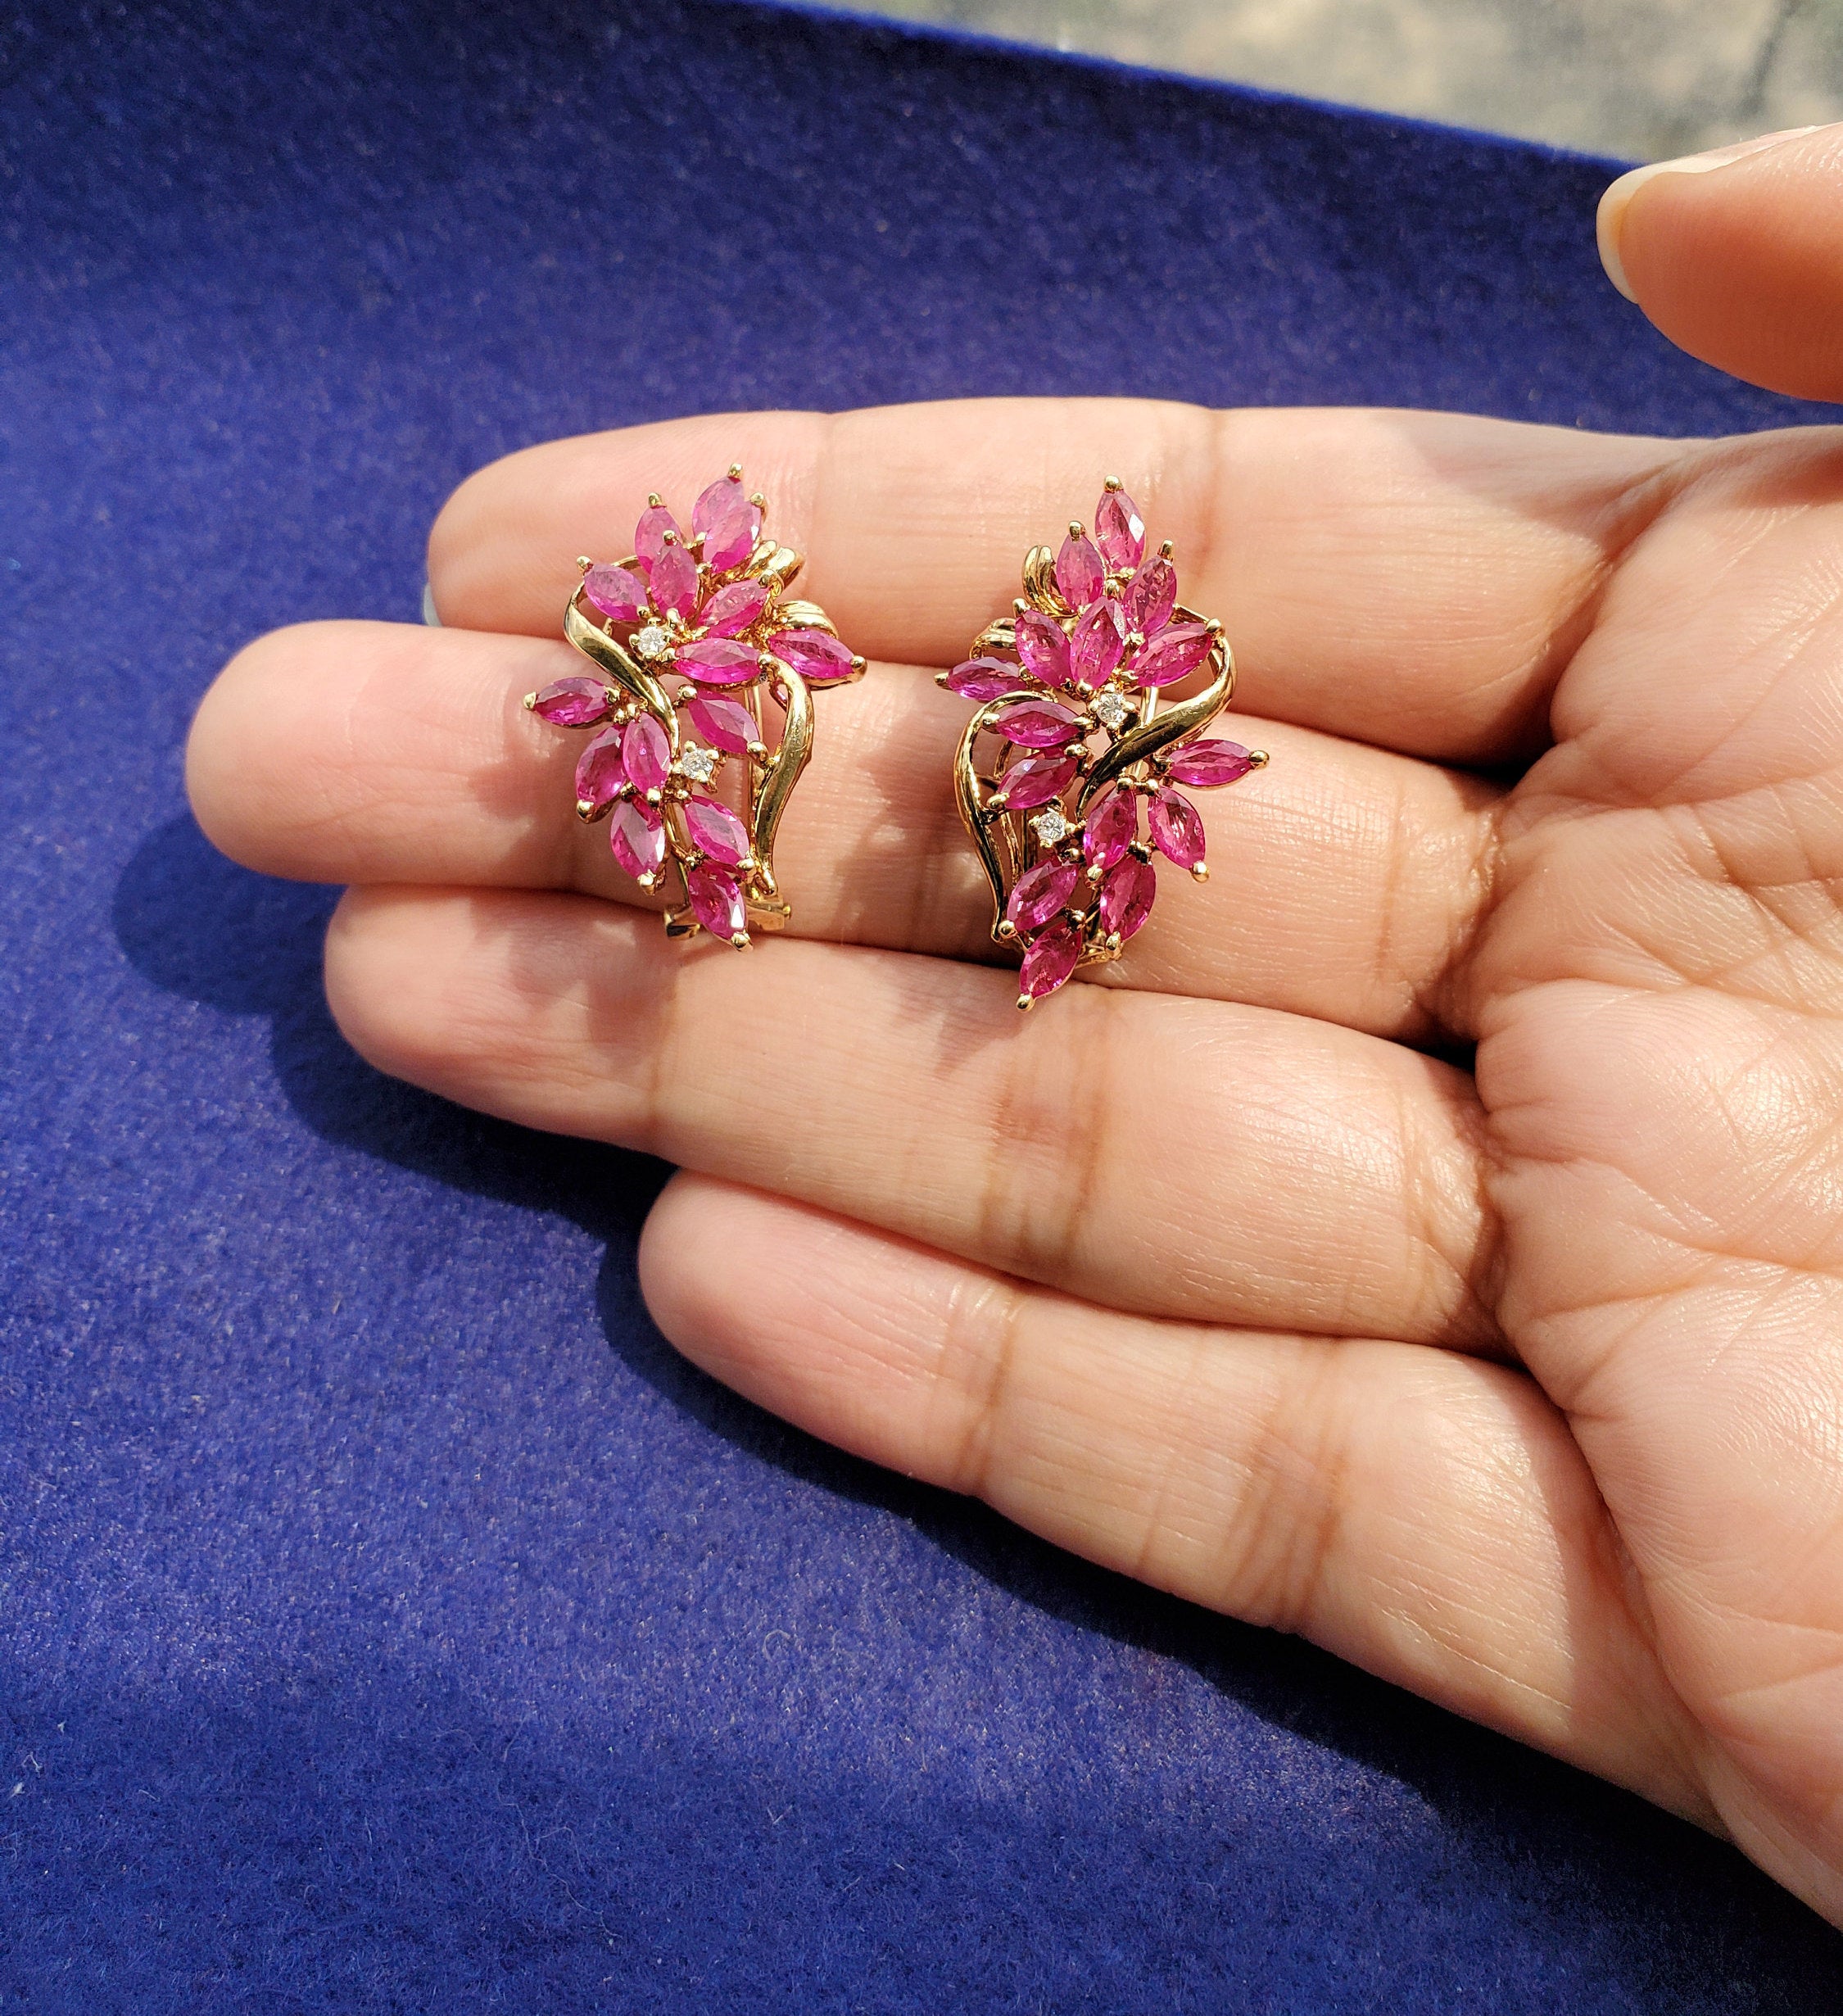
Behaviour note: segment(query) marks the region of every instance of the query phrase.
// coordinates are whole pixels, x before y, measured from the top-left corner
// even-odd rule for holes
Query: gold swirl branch
[[[784,722],[777,747],[765,767],[753,796],[750,825],[752,848],[756,864],[754,881],[762,892],[760,901],[749,898],[749,913],[765,930],[781,930],[791,915],[790,906],[780,898],[772,865],[773,849],[780,821],[793,791],[812,754],[813,710],[810,691],[802,676],[781,659],[768,654],[771,683],[784,709]]]
[[[565,639],[606,672],[613,680],[658,719],[667,732],[675,755],[678,746],[675,710],[660,684],[620,644],[584,617],[573,596],[565,611],[564,630]]]
[[[1085,780],[1077,804],[1077,822],[1083,819],[1094,800],[1122,775],[1216,718],[1232,695],[1235,674],[1232,652],[1219,631],[1212,641],[1208,663],[1215,673],[1208,685],[1189,700],[1174,703],[1122,735],[1094,764]]]
[[[979,736],[988,732],[995,717],[1012,704],[1040,697],[1027,687],[1001,696],[980,707],[967,724],[957,749],[954,771],[956,802],[962,820],[978,852],[992,889],[994,911],[992,936],[996,942],[1006,942],[1001,931],[1008,895],[1008,879],[1012,868],[1001,855],[994,833],[1009,815],[1003,809],[989,812],[981,801],[979,776],[973,760],[973,749]]]

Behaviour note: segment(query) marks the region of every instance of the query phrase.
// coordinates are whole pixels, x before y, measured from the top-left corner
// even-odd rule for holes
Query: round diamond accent
[[[681,774],[695,782],[708,782],[716,768],[720,759],[717,751],[691,745],[681,750],[676,766]]]
[[[634,642],[636,648],[643,657],[652,658],[660,655],[668,648],[671,641],[669,634],[663,626],[653,622],[645,626],[636,633]]]
[[[1073,830],[1059,808],[1052,807],[1030,821],[1031,827],[1041,844],[1053,846],[1059,843]]]
[[[1129,707],[1123,695],[1116,691],[1108,691],[1098,695],[1091,703],[1091,713],[1109,731],[1116,731],[1127,716]]]

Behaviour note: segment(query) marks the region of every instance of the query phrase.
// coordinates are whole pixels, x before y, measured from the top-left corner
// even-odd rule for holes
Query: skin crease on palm
[[[819,1435],[991,1505],[1050,1539],[1202,1604],[1291,1632],[1719,1830],[1818,1909],[1843,1922],[1843,436],[1821,428],[1712,442],[1619,439],[1440,415],[1005,401],[841,415],[745,415],[675,423],[530,450],[464,484],[430,541],[441,631],[333,623],[277,633],[242,653],[202,705],[188,759],[197,816],[225,851],[267,872],[350,883],[327,944],[328,993],[350,1040],[381,1067],[491,1112],[650,1150],[681,1165],[645,1230],[642,1285],[667,1337],[718,1377]],[[1242,667],[1239,735],[1273,751],[1268,770],[1204,801],[1215,875],[1203,888],[1173,877],[1130,955],[1022,1018],[985,936],[985,889],[951,805],[949,759],[966,708],[928,680],[1011,596],[1024,548],[1089,505],[1112,471],[1177,549],[1186,600],[1224,617]],[[679,499],[739,459],[870,677],[822,700],[817,755],[782,831],[797,934],[740,954],[672,946],[568,804],[574,744],[520,712],[515,695],[572,666],[557,627],[577,552],[618,553],[647,488]],[[1721,368],[1789,392],[1843,395],[1843,144],[1834,129],[1615,189],[1601,216],[1610,268],[1668,336]]]

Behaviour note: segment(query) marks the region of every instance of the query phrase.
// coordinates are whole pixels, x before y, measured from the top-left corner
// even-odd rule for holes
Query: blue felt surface
[[[1802,2011],[1843,1998],[1843,1942],[1727,1851],[1668,1819],[1286,1642],[1190,1612],[1056,1556],[978,1511],[835,1457],[682,1369],[637,1306],[632,1246],[657,1169],[484,1122],[375,1077],[342,1049],[319,999],[317,945],[330,897],[267,883],[215,859],[183,813],[179,753],[189,710],[223,657],[258,628],[312,614],[415,616],[425,523],[457,478],[503,450],[551,433],[731,404],[844,404],[954,392],[1131,390],[1218,401],[1386,400],[1678,433],[1799,417],[1670,354],[1600,279],[1589,226],[1600,166],[1408,125],[809,16],[681,5],[229,3],[187,11],[41,5],[0,17],[0,647],[4,647],[0,1120],[0,2006],[45,2011],[622,2010]]]

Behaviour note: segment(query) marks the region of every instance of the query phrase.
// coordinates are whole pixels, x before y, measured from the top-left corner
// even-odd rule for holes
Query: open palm
[[[1288,1630],[1729,1833],[1782,1880],[1843,1919],[1843,441],[1818,432],[1712,445],[1610,439],[1440,416],[998,401],[845,416],[730,415],[551,445],[485,471],[449,505],[431,542],[441,631],[342,623],[279,632],[239,657],[201,711],[189,775],[206,830],[236,857],[272,872],[352,883],[328,941],[328,993],[352,1042],[386,1070],[521,1121],[642,1147],[682,1165],[646,1228],[642,1279],[665,1334],[713,1373],[822,1436],[990,1503],[1047,1537],[1198,1601]],[[1267,771],[1207,800],[1213,880],[1173,891],[1124,958],[1023,1019],[986,936],[989,899],[953,809],[949,764],[966,706],[930,682],[1013,591],[1017,562],[1113,471],[1178,549],[1188,601],[1223,617],[1241,667],[1241,736],[1272,751]],[[784,824],[777,863],[800,934],[742,955],[668,945],[605,849],[567,813],[574,754],[515,704],[577,661],[555,634],[577,551],[613,553],[649,487],[683,497],[736,460],[810,560],[806,580],[872,671],[827,702],[813,766]]]

